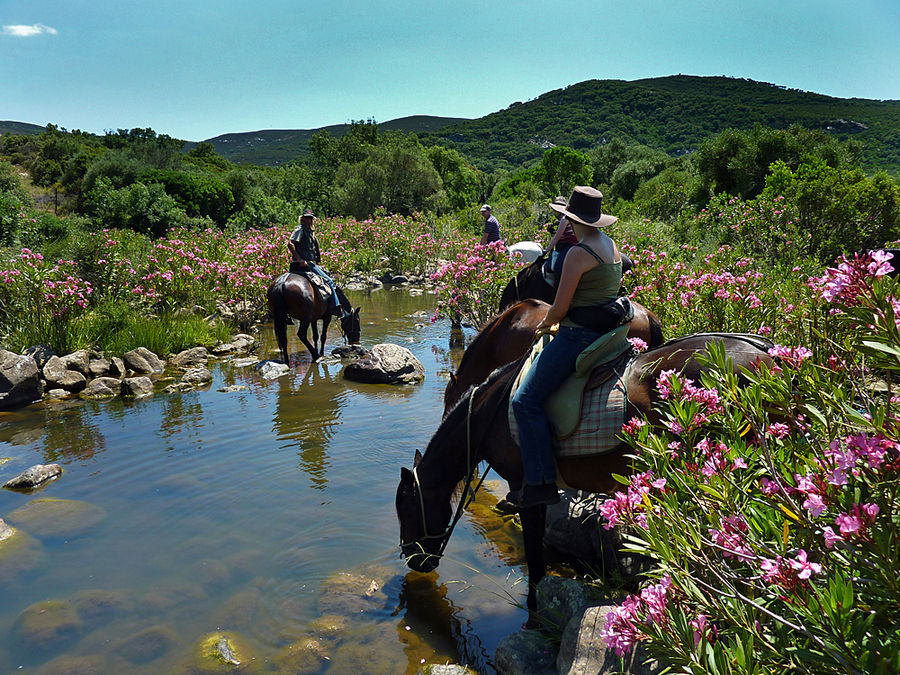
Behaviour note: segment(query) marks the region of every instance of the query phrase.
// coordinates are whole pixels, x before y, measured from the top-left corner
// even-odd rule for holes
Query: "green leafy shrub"
[[[813,284],[823,303],[822,312],[842,326],[843,340],[830,333],[822,334],[817,354],[803,346],[774,346],[776,365],[743,372],[743,384],[729,366],[723,349],[712,347],[705,359],[711,370],[695,383],[670,370],[660,378],[659,424],[633,418],[622,431],[634,450],[634,476],[620,481],[627,487],[601,508],[610,525],[623,524],[630,528],[630,549],[656,559],[655,581],[609,614],[604,631],[605,641],[623,655],[639,640],[679,671],[720,673],[805,672],[828,673],[893,673],[900,663],[900,587],[897,582],[898,538],[897,476],[900,466],[900,398],[893,387],[900,367],[900,302],[895,281],[886,278],[886,256],[876,254],[842,262]]]

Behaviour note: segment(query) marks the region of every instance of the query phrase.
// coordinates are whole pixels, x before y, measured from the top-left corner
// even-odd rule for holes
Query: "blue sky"
[[[102,133],[106,129],[145,127],[183,139],[202,140],[222,133],[274,128],[310,128],[367,118],[383,121],[413,114],[477,117],[586,79],[636,79],[681,73],[743,77],[840,97],[900,100],[900,0],[598,0],[580,3],[573,0],[413,1],[197,0],[0,0],[0,118]]]

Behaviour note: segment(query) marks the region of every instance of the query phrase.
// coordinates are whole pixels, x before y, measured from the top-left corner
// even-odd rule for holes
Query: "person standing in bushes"
[[[332,314],[340,316],[343,312],[336,291],[335,284],[333,280],[320,265],[321,258],[320,247],[314,232],[314,222],[316,218],[314,214],[310,209],[306,209],[300,217],[298,225],[292,233],[288,242],[288,248],[292,256],[292,262],[305,261],[313,272],[325,279],[332,291]]]
[[[485,222],[482,236],[479,244],[485,245],[495,241],[500,241],[500,235],[499,222],[492,214],[490,205],[484,204],[481,208],[480,212]]]
[[[617,217],[602,213],[602,193],[589,186],[576,186],[566,205],[554,203],[549,206],[570,221],[579,243],[570,249],[566,257],[555,298],[546,316],[538,326],[537,331],[547,330],[556,324],[561,324],[557,334],[537,357],[512,398],[512,407],[519,430],[524,473],[524,486],[508,495],[506,499],[521,509],[539,505],[553,504],[559,501],[549,422],[543,406],[549,397],[575,369],[576,361],[580,353],[602,335],[620,324],[608,320],[603,309],[617,300],[622,278],[622,257],[615,242],[602,230],[617,222]]]

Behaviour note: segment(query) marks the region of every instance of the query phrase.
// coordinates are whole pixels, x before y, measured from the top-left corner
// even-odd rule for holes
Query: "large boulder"
[[[123,397],[129,397],[140,398],[152,395],[154,391],[153,383],[148,376],[140,376],[136,377],[126,378],[121,381],[122,389],[121,389]]]
[[[209,360],[209,353],[207,349],[201,346],[185,350],[172,357],[169,361],[169,365],[176,368],[185,369],[200,366],[206,366]]]
[[[107,376],[111,365],[109,360],[101,356],[97,357],[91,358],[89,365],[88,372],[89,377],[93,378]]]
[[[548,507],[544,543],[565,557],[577,560],[605,578],[615,574],[628,579],[636,577],[648,570],[651,564],[648,558],[635,554],[623,552],[624,544],[617,529],[608,530],[603,527],[605,520],[600,513],[600,506],[607,497],[603,495],[572,490],[562,490],[560,503]]]
[[[82,349],[61,357],[67,369],[78,372],[86,377],[90,375],[89,367],[90,365],[90,357],[88,351]]]
[[[33,465],[25,471],[5,483],[2,487],[17,489],[30,489],[38,486],[61,475],[62,469],[59,464],[54,463],[45,465]]]
[[[343,372],[346,378],[357,382],[379,384],[408,384],[422,381],[425,376],[425,370],[420,361],[407,349],[401,346],[389,343],[376,344],[368,355],[346,366]]]
[[[122,358],[116,357],[111,357],[109,360],[109,368],[107,372],[107,376],[119,378],[124,377],[127,373],[126,367]]]
[[[87,399],[101,399],[114,397],[120,394],[122,385],[120,380],[115,378],[102,376],[91,380],[80,394],[81,397]]]
[[[32,357],[36,363],[38,368],[42,369],[51,356],[56,356],[55,352],[48,346],[44,345],[35,345],[27,348],[23,353],[24,355]]]
[[[574,616],[579,615],[585,606],[591,604],[591,599],[588,593],[587,586],[574,579],[568,579],[549,574],[543,578],[536,589],[537,607],[537,612],[543,624],[556,627],[557,631],[562,631]]]
[[[43,369],[43,376],[47,383],[48,389],[63,389],[70,392],[77,392],[83,390],[88,382],[85,375],[75,370],[68,369],[67,363],[62,357],[51,356],[47,361]]]
[[[585,607],[580,614],[572,618],[563,633],[556,662],[557,672],[563,675],[610,675],[614,673],[625,673],[631,675],[655,675],[663,670],[663,665],[649,657],[643,648],[639,643],[631,652],[620,659],[611,648],[607,647],[601,636],[601,632],[605,625],[607,614],[615,608],[616,604]]]
[[[26,405],[40,399],[44,393],[37,364],[32,356],[18,355],[0,348],[0,410]]]
[[[139,347],[130,351],[123,355],[124,363],[127,369],[139,374],[145,375],[162,373],[165,366],[165,361],[148,349],[144,347]]]
[[[205,385],[211,382],[212,378],[212,375],[208,369],[204,366],[194,367],[187,369],[180,381],[193,387]]]

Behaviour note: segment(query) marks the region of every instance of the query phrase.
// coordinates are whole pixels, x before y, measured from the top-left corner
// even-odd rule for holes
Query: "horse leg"
[[[309,341],[307,335],[310,325],[310,321],[303,319],[299,319],[300,326],[297,334],[310,353],[313,361],[318,360],[318,354],[315,347],[316,333],[315,321],[312,322],[312,326],[314,338],[312,345]]]
[[[326,314],[322,319],[322,329],[321,350],[321,354],[324,355],[327,335],[327,331],[331,320],[331,314]]]
[[[324,354],[318,350],[318,343],[319,339],[318,328],[318,321],[315,319],[311,320],[312,336],[312,343],[314,347],[313,351],[316,355],[314,359],[317,361]]]
[[[546,506],[541,505],[522,509],[520,515],[528,574],[528,584],[527,607],[530,615],[525,627],[530,628],[537,628],[541,624],[536,611],[536,590],[539,583],[546,573],[543,551],[543,538],[546,521]]]

